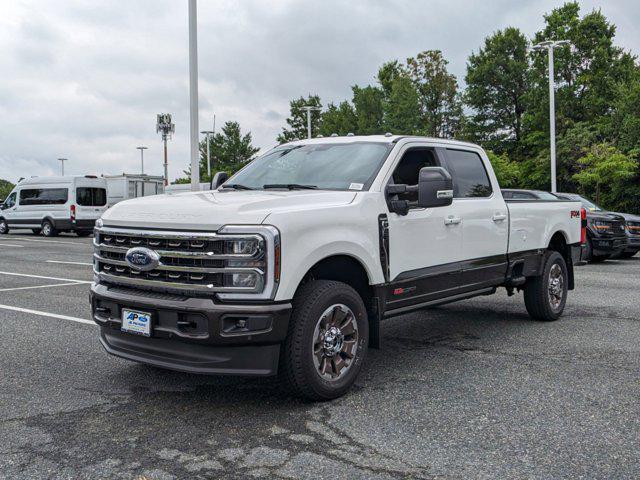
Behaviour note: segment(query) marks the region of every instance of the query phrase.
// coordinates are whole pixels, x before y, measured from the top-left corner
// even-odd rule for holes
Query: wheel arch
[[[331,280],[343,282],[355,289],[362,299],[367,310],[369,322],[369,344],[374,347],[379,345],[379,322],[376,298],[370,275],[361,259],[351,255],[340,253],[326,256],[315,263],[308,269],[298,284],[296,292],[304,285],[311,280]]]
[[[568,274],[568,289],[573,290],[575,285],[574,280],[574,274],[573,263],[567,235],[563,230],[557,230],[550,238],[547,250],[552,251],[556,251],[562,255],[566,263]]]

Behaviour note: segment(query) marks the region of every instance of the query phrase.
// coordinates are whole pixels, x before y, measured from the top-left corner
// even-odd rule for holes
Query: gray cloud
[[[68,173],[118,173],[138,170],[137,144],[150,146],[144,161],[149,173],[161,173],[161,142],[155,131],[155,113],[173,112],[177,132],[170,144],[171,177],[179,176],[189,161],[187,13],[186,1],[41,1],[6,2],[0,22],[0,111],[3,118],[0,134],[0,177],[16,181],[21,176],[53,174],[60,169],[56,157],[68,157]],[[325,103],[350,97],[350,85],[372,83],[378,67],[385,61],[411,56],[424,49],[442,49],[452,70],[462,82],[468,53],[481,47],[484,38],[499,28],[514,24],[530,35],[543,25],[542,15],[561,3],[544,0],[477,2],[468,0],[313,2],[283,1],[199,1],[200,120],[202,129],[210,127],[215,112],[218,124],[233,119],[252,132],[256,144],[262,148],[272,145],[286,118],[290,98],[317,92]],[[618,26],[618,44],[637,53],[640,49],[639,12],[635,0],[599,2],[583,1],[583,13],[597,7]]]

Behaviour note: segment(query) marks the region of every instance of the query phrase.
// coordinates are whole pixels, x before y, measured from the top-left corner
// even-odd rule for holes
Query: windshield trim
[[[281,150],[292,148],[297,148],[316,145],[352,145],[356,144],[373,145],[380,145],[385,146],[387,150],[381,158],[377,166],[367,181],[360,190],[345,188],[331,188],[318,186],[311,191],[334,191],[351,192],[356,193],[369,191],[375,180],[378,176],[382,168],[386,163],[395,146],[393,142],[371,141],[316,143],[286,144],[278,145],[251,160],[239,170],[232,175],[225,183],[236,183],[232,180],[244,170],[257,160],[265,156]],[[276,189],[265,189],[261,187],[259,188],[254,188],[246,191],[279,191]],[[224,184],[216,189],[218,191],[232,191],[237,192],[242,190],[223,189]],[[282,191],[301,191],[299,190],[288,190],[283,188]]]

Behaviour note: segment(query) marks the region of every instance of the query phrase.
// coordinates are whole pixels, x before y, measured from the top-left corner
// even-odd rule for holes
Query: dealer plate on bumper
[[[124,309],[122,311],[122,318],[121,331],[128,333],[130,333],[147,336],[147,337],[151,336],[151,315],[150,313]]]

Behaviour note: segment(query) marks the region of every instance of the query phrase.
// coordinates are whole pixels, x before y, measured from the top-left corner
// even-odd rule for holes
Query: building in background
[[[124,173],[121,175],[105,175],[104,177],[107,182],[107,200],[109,207],[121,201],[134,198],[160,194],[164,193],[164,177],[144,174],[128,174]]]

